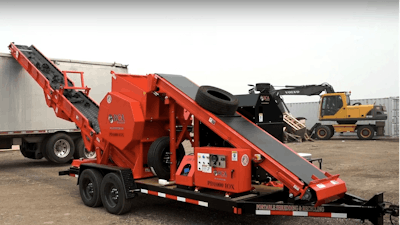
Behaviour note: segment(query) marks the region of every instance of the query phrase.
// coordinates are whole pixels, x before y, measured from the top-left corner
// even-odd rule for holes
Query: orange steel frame
[[[93,146],[94,139],[93,136],[95,133],[94,129],[92,129],[87,118],[73,106],[63,94],[63,90],[65,87],[62,87],[58,90],[54,90],[50,85],[47,79],[27,58],[12,42],[9,46],[10,52],[12,55],[19,63],[32,77],[42,88],[44,92],[46,104],[50,107],[54,109],[56,116],[65,120],[70,121],[75,123],[81,131],[85,146]],[[33,46],[49,63],[61,72],[62,72],[51,60],[46,57],[37,49]],[[95,101],[88,96],[94,103]],[[87,95],[89,90],[91,90],[87,88]],[[83,73],[82,75],[82,81],[83,79]],[[65,83],[67,87],[68,83]]]
[[[85,87],[84,84],[84,80],[83,76],[84,72],[74,71],[62,71],[64,76],[64,81],[65,87],[64,85],[63,89],[73,89],[77,90],[82,89],[86,92],[83,92],[88,96],[91,88]],[[74,86],[70,87],[69,88],[67,80],[69,80],[67,74],[68,73],[76,73],[80,74],[81,82],[82,87],[76,87],[74,82],[72,81],[71,81],[73,85]]]
[[[343,197],[346,190],[345,183],[335,175],[333,176],[325,172],[326,178],[322,179],[318,179],[313,175],[314,180],[307,185],[298,179],[299,178],[233,129],[227,125],[216,116],[200,106],[192,99],[159,75],[153,74],[144,76],[140,75],[117,74],[112,72],[115,79],[121,79],[125,82],[131,83],[131,92],[143,93],[144,96],[151,95],[165,95],[163,100],[165,105],[168,105],[169,117],[165,129],[169,131],[171,155],[170,179],[175,181],[176,165],[176,154],[175,150],[185,138],[189,139],[194,147],[199,146],[199,121],[206,125],[214,132],[237,148],[246,149],[251,149],[252,155],[261,154],[265,159],[258,164],[265,170],[284,184],[295,197],[298,196],[302,197],[309,187],[316,192],[317,199],[316,206],[338,199]],[[97,155],[97,159],[85,160],[74,160],[72,165],[78,167],[83,163],[89,163],[94,162],[99,164],[116,165],[120,167],[131,168],[135,179],[152,176],[152,174],[143,167],[144,158],[147,154],[148,149],[143,148],[145,140],[141,140],[140,155],[136,154],[130,154],[124,149],[119,149],[110,143],[109,137],[100,133],[96,134],[90,126],[88,121],[62,94],[62,90],[53,90],[50,86],[48,81],[22,53],[13,43],[9,47],[12,54],[18,61],[40,85],[44,90],[48,106],[54,108],[57,116],[66,120],[74,122],[81,130],[86,148],[90,151],[95,151]],[[194,136],[192,140],[186,127],[192,123],[191,116],[194,115]],[[182,130],[178,136],[176,134],[176,124],[177,120],[182,126]],[[187,110],[191,114],[186,119],[182,113],[183,109]],[[118,92],[118,85],[114,85],[114,78],[113,81],[113,90],[109,93]],[[151,112],[151,108],[144,105],[143,111]],[[107,126],[99,118],[99,123],[100,127]],[[317,187],[318,184],[322,184],[326,187],[322,189]],[[134,84],[134,81],[140,81],[140,84]],[[112,163],[109,159],[112,154],[113,158]],[[152,141],[159,137],[151,137]],[[141,106],[146,99],[143,97]],[[331,181],[337,184],[332,186]],[[99,115],[101,113],[102,107],[100,107]],[[210,123],[210,119],[216,122]],[[121,87],[126,84],[120,83]],[[260,129],[268,135],[268,133]]]

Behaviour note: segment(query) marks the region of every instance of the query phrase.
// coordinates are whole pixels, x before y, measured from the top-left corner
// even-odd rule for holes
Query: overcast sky
[[[24,45],[34,45],[48,57],[90,61],[129,63],[129,72],[134,74],[165,73],[184,75],[199,85],[210,85],[222,88],[234,94],[247,94],[247,85],[259,82],[268,82],[275,86],[317,84],[328,82],[338,91],[352,91],[352,99],[391,97],[399,95],[399,2],[395,0],[391,1],[366,1],[360,0],[326,1],[322,0],[304,1],[123,1],[21,1],[15,0],[8,3],[0,2],[0,52],[8,52],[7,45],[11,42]],[[319,97],[285,97],[286,102],[298,102],[317,101]]]

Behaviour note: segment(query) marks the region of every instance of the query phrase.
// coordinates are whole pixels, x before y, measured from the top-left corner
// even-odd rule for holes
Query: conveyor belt
[[[294,174],[300,179],[307,184],[312,180],[311,176],[314,175],[321,179],[326,178],[325,174],[291,150],[288,147],[277,140],[253,123],[236,114],[235,116],[218,116],[223,122],[232,128],[237,132],[279,163]],[[191,81],[185,77],[180,75],[158,74],[180,90],[185,94],[194,100],[199,87]]]
[[[40,53],[34,46],[30,46],[16,45],[16,46],[28,59],[49,81],[50,85],[52,89],[56,90],[60,89],[60,86],[64,86],[64,77],[63,73],[59,70]],[[64,95],[84,116],[88,119],[91,126],[98,134],[100,129],[97,118],[98,116],[99,106],[89,98],[83,92],[70,89],[64,90]],[[73,86],[72,82],[68,80],[68,86],[72,87]]]

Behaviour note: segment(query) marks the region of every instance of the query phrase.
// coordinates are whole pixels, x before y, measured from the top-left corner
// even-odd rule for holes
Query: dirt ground
[[[108,214],[104,208],[90,208],[85,206],[80,199],[76,178],[65,176],[58,176],[59,171],[68,169],[69,165],[59,165],[43,160],[33,160],[22,157],[20,151],[0,151],[0,224],[124,224],[325,224],[361,224],[360,220],[348,219],[313,218],[272,216],[256,217],[257,216],[236,215],[167,199],[144,195],[140,195],[136,199],[136,203],[128,214],[120,216]],[[323,158],[323,170],[333,174],[340,174],[340,178],[346,182],[349,193],[368,199],[378,192],[384,192],[385,200],[399,205],[399,140],[381,140],[361,141],[354,138],[343,139],[337,136],[334,140],[299,143],[289,143],[288,146],[297,152],[312,153],[313,158]],[[390,224],[389,218],[385,216],[385,224]]]

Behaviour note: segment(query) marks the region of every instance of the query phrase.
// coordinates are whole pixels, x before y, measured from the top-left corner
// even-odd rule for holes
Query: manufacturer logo
[[[263,101],[270,101],[270,100],[269,96],[260,96],[260,100]]]
[[[227,177],[227,173],[224,171],[213,170],[215,171],[213,172],[215,176],[226,177]]]
[[[112,124],[114,122],[113,117],[114,116],[110,115],[108,117],[109,122]]]
[[[285,91],[285,94],[298,94],[301,92],[297,90],[292,90],[294,91]]]
[[[109,114],[108,117],[109,122],[112,124],[115,122],[116,123],[121,124],[125,124],[124,115],[122,114]]]

